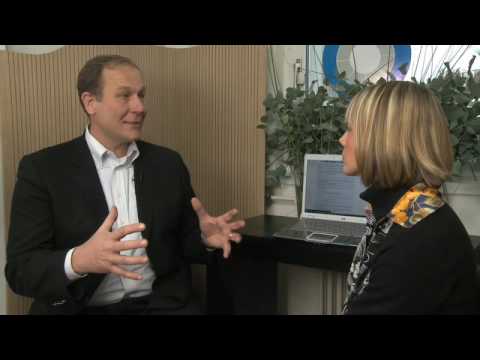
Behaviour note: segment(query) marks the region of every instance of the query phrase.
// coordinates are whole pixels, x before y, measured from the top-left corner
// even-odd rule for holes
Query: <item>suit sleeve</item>
[[[180,157],[181,167],[181,174],[182,184],[184,188],[184,205],[182,213],[182,219],[180,229],[180,234],[182,241],[183,254],[190,262],[197,263],[205,263],[209,257],[209,253],[202,241],[201,236],[201,232],[197,215],[193,209],[191,204],[191,200],[195,195],[191,183],[189,172],[182,159]]]
[[[71,298],[67,287],[69,283],[64,270],[64,262],[68,249],[60,250],[55,247],[54,225],[49,192],[32,156],[26,156],[20,162],[12,200],[10,224],[7,248],[7,261],[5,273],[8,284],[15,293],[48,303]]]

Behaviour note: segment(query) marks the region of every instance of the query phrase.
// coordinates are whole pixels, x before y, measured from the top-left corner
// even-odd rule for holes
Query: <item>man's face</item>
[[[134,67],[128,66],[121,66],[113,68],[104,68],[102,75],[103,90],[101,97],[89,97],[85,106],[91,118],[91,123],[90,132],[105,146],[111,150],[122,146],[139,139],[142,133],[143,122],[146,114],[144,104],[145,87],[140,71]]]

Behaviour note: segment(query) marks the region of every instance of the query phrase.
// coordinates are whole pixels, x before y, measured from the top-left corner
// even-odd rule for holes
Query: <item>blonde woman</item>
[[[453,160],[453,154],[446,117],[437,99],[428,89],[410,82],[393,81],[372,86],[355,95],[346,112],[347,130],[340,140],[343,149],[344,173],[351,176],[360,176],[367,189],[359,196],[372,206],[367,213],[367,230],[356,251],[348,277],[348,291],[343,314],[457,314],[477,312],[477,295],[474,252],[467,232],[455,213],[442,197],[438,187],[450,176]]]

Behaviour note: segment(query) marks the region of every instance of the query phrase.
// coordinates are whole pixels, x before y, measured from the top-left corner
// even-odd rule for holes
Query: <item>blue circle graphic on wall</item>
[[[323,52],[323,69],[326,78],[332,86],[336,86],[339,81],[338,75],[345,71],[345,79],[352,81],[356,78],[360,83],[369,80],[374,83],[381,77],[385,78],[388,72],[394,76],[396,80],[403,80],[408,70],[411,60],[411,49],[410,45],[326,45]]]

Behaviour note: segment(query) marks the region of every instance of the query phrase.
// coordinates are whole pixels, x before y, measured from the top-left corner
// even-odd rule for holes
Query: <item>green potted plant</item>
[[[480,82],[475,79],[471,71],[472,66],[475,60],[475,56],[473,56],[469,63],[468,71],[465,74],[458,71],[452,71],[448,62],[445,65],[444,71],[437,77],[422,83],[433,91],[439,99],[447,117],[451,134],[454,151],[454,156],[455,160],[453,173],[454,177],[462,176],[466,169],[471,171],[472,176],[476,181],[475,171],[478,167],[480,156],[480,103],[478,100],[480,96]],[[413,77],[412,81],[417,81]]]
[[[352,84],[342,83],[341,87],[337,88],[341,96],[330,96],[327,89],[328,83],[318,87],[317,91],[306,92],[298,88],[287,88],[285,96],[280,92],[275,95],[269,94],[264,102],[266,113],[261,119],[261,124],[257,127],[265,130],[266,136],[267,159],[266,164],[266,197],[267,205],[271,202],[271,198],[274,188],[280,184],[281,178],[290,175],[294,180],[298,217],[301,213],[301,204],[303,185],[303,175],[304,155],[308,153],[322,153],[337,154],[341,153],[341,145],[337,142],[345,130],[344,116],[346,108],[352,96],[367,85],[356,82]],[[340,78],[345,75],[341,73]]]

